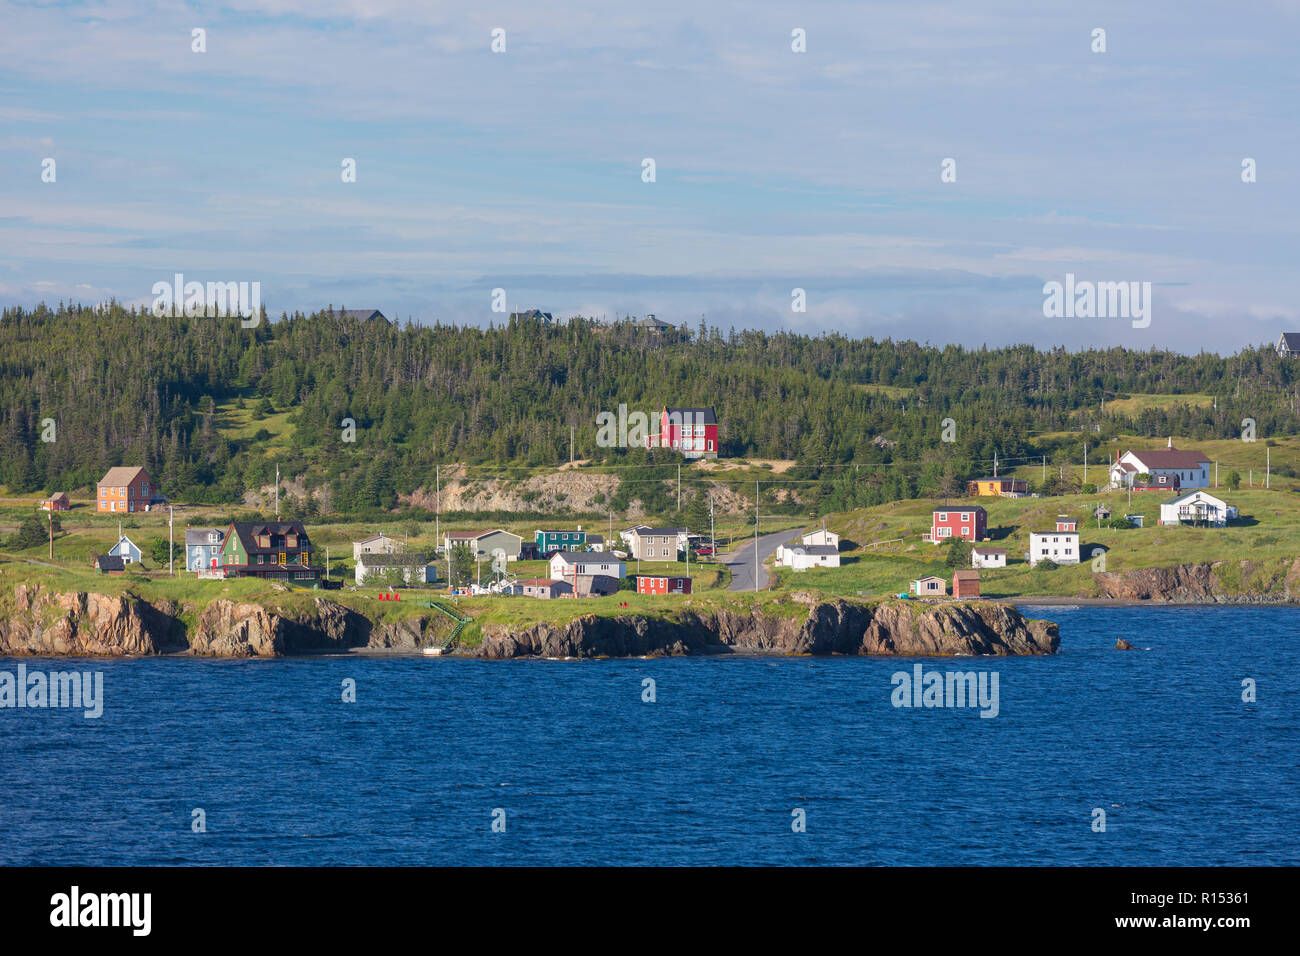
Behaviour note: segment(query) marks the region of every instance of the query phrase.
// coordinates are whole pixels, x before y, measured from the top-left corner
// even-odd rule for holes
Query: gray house
[[[437,580],[437,569],[423,555],[401,552],[362,553],[356,562],[354,577],[357,585],[388,583],[387,578],[400,576],[401,582],[408,586],[431,584]]]
[[[631,556],[636,560],[673,561],[678,559],[679,550],[686,532],[684,528],[653,528],[637,527],[630,530],[627,539]]]
[[[462,545],[468,546],[476,560],[490,561],[498,549],[504,552],[508,561],[519,560],[523,542],[522,537],[501,529],[473,532],[446,532],[444,536],[443,549],[447,550]]]
[[[1300,353],[1300,333],[1290,332],[1285,332],[1280,335],[1276,348],[1279,355],[1285,357],[1294,353]]]

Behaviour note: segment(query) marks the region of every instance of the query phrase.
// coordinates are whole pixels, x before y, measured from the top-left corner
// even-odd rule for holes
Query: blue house
[[[139,563],[141,559],[141,550],[125,535],[121,535],[118,541],[108,552],[108,556],[121,558],[124,564]]]
[[[192,572],[204,570],[212,571],[220,567],[220,556],[221,546],[224,539],[224,530],[216,528],[187,528],[185,535],[186,569]]]
[[[564,551],[574,551],[586,545],[586,534],[580,529],[574,530],[553,531],[549,530],[536,530],[535,540],[542,557],[548,557],[554,553]]]

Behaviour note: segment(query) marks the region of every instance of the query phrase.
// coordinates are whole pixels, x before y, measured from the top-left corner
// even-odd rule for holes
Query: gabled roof
[[[915,584],[928,581],[937,581],[943,583],[947,583],[945,578],[933,575],[927,575],[913,580]]]
[[[604,539],[603,535],[597,534],[586,534],[586,541],[590,544],[604,544]]]
[[[217,534],[217,544],[221,543],[224,539],[224,530],[217,528],[187,528],[185,534],[185,546],[208,545],[212,543],[209,540],[209,535],[213,533]]]
[[[680,535],[688,530],[684,528],[652,528],[644,526],[640,526],[630,530],[641,536],[669,536]]]
[[[140,551],[139,547],[126,535],[122,534],[111,550],[115,550],[121,546],[125,542],[132,549],[138,552]]]
[[[796,553],[799,553],[816,556],[830,555],[839,553],[838,547],[831,545],[808,545],[801,542],[794,542],[792,550]]]
[[[517,582],[521,586],[550,587],[559,584],[568,584],[568,582],[547,578],[534,578]]]
[[[954,581],[978,581],[980,577],[978,570],[971,569],[959,570],[955,571],[953,577]]]
[[[362,553],[358,559],[358,564],[371,568],[398,567],[415,567],[424,566],[430,563],[427,557],[421,553],[403,552],[393,553]]]
[[[298,522],[259,522],[233,522],[231,527],[245,553],[249,555],[277,553],[282,550],[296,552],[314,552],[304,527]],[[274,535],[285,535],[291,531],[299,536],[299,546],[295,548],[285,546],[263,547],[256,545],[255,535],[265,532]]]
[[[1005,555],[1007,553],[1006,549],[990,547],[972,547],[972,553],[989,554],[1001,554]]]
[[[716,425],[717,421],[713,407],[667,407],[663,410],[668,416],[671,424],[681,424],[687,421],[691,424]]]
[[[1225,501],[1209,493],[1204,489],[1195,489],[1164,500],[1160,504],[1173,504],[1181,502],[1192,497],[1201,496],[1227,506]]]
[[[125,562],[121,556],[98,555],[95,559],[95,563],[98,569],[102,571],[125,571]]]
[[[46,501],[67,500],[69,499],[66,493],[60,491],[52,494],[45,499]]]
[[[1283,332],[1280,337],[1279,344],[1285,343],[1287,350],[1292,351],[1300,351],[1300,333],[1294,332]]]
[[[1198,451],[1166,448],[1150,450],[1130,452],[1140,463],[1148,468],[1173,469],[1183,469],[1194,470],[1203,464],[1208,465],[1211,460],[1208,456]]]
[[[463,532],[446,532],[445,536],[450,539],[460,541],[468,541],[477,540],[492,534],[506,534],[522,540],[521,536],[514,534],[503,529],[498,528],[479,531]]]
[[[345,309],[343,310],[338,310],[333,314],[338,314],[348,318],[360,321],[368,321],[378,319],[388,321],[381,311],[374,309]]]
[[[952,506],[931,509],[933,514],[969,511],[987,511],[981,505],[954,505]]]
[[[565,564],[616,563],[620,559],[611,559],[607,552],[581,552],[559,551],[552,555],[550,560],[561,559]]]
[[[662,329],[671,329],[675,327],[671,323],[660,320],[654,315],[648,315],[636,323],[643,328]]]
[[[110,468],[98,484],[113,487],[127,486],[135,483],[138,475],[144,474],[147,479],[149,475],[142,466],[117,466]]]

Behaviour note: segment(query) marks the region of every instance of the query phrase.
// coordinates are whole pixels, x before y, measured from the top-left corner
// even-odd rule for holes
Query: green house
[[[586,534],[580,529],[577,530],[536,530],[535,540],[539,551],[544,556],[561,551],[575,551],[586,545]]]

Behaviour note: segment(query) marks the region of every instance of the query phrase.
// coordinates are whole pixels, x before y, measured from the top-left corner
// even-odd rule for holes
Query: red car
[[[698,555],[705,556],[712,555],[714,551],[713,547],[705,545],[699,546],[694,549],[694,553]]]

